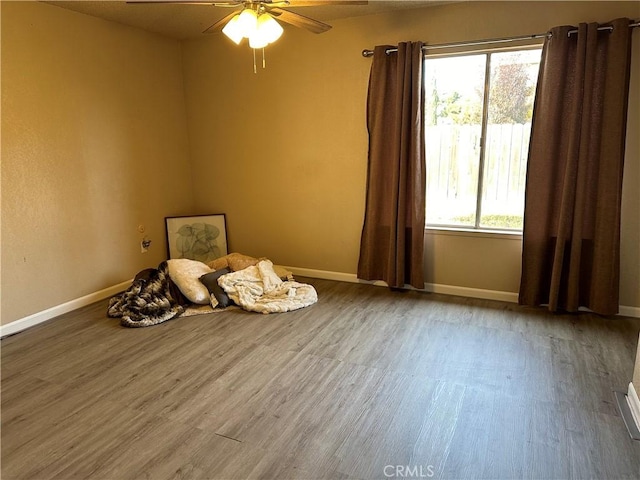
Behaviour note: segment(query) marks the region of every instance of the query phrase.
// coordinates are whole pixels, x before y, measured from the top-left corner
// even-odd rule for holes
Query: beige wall
[[[640,398],[640,339],[639,339],[636,358],[635,363],[633,378],[633,384],[637,394]]]
[[[7,323],[125,281],[146,266],[155,266],[165,258],[164,235],[164,215],[190,213],[193,208],[179,42],[40,3],[2,1],[2,324]],[[149,254],[140,254],[138,224],[144,224],[153,243]]]
[[[183,43],[187,109],[196,203],[202,211],[227,212],[230,246],[234,251],[269,257],[280,264],[346,273],[356,272],[364,205],[367,152],[367,135],[364,115],[370,59],[361,58],[361,49],[409,40],[439,43],[540,33],[558,25],[590,21],[605,21],[621,16],[640,17],[640,2],[468,2],[332,22],[335,28],[321,36],[288,27],[279,42],[267,49],[267,68],[253,75],[251,52],[247,46],[237,47],[220,35]],[[520,240],[427,233],[427,282],[516,293],[519,285],[521,246]],[[638,134],[628,137],[623,217],[621,304],[640,307],[639,197],[640,185]],[[638,132],[640,127],[637,71],[640,67],[639,31],[635,33],[633,98],[630,103],[629,132]]]

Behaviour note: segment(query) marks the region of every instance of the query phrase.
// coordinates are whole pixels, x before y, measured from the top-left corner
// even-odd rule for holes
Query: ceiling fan
[[[249,38],[252,48],[263,48],[267,37],[273,39],[266,44],[276,41],[282,33],[282,28],[277,22],[268,20],[276,20],[319,34],[327,31],[332,27],[330,25],[283,8],[290,7],[329,6],[340,5],[367,5],[369,1],[349,0],[130,0],[126,3],[135,4],[170,4],[203,5],[218,7],[228,7],[236,9],[242,9],[239,13],[235,11],[227,15],[203,31],[203,33],[213,33],[222,31],[238,45],[244,38]],[[264,25],[264,39],[254,34],[254,41],[251,40],[251,33],[259,32],[262,25]]]
[[[262,67],[265,68],[264,48],[278,39],[283,34],[283,29],[277,20],[318,34],[328,31],[331,27],[330,25],[283,8],[288,6],[295,7],[343,5],[367,5],[369,1],[351,0],[130,0],[126,3],[137,4],[170,4],[203,5],[218,7],[229,7],[235,10],[207,28],[203,33],[213,33],[221,31],[238,46],[244,38],[248,39],[249,45],[253,52],[253,72],[257,73],[255,51],[262,48]]]

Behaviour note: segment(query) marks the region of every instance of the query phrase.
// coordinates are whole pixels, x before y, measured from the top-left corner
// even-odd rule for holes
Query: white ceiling
[[[201,37],[205,29],[231,12],[228,8],[214,7],[210,5],[142,4],[129,4],[121,0],[94,1],[76,0],[74,1],[49,1],[43,2],[74,11],[131,26],[177,39],[191,39]],[[336,19],[381,13],[394,10],[430,6],[449,2],[438,0],[398,0],[392,1],[370,0],[368,5],[331,5],[308,7],[295,7],[295,0],[291,0],[291,6],[286,9],[328,23]]]

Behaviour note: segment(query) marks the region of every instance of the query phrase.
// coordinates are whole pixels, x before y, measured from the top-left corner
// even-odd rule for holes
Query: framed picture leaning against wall
[[[167,246],[169,259],[186,258],[206,263],[227,254],[226,221],[225,214],[212,214],[208,215],[166,217]]]

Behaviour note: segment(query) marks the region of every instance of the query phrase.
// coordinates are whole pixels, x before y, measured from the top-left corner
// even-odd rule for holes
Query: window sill
[[[516,231],[493,230],[487,229],[470,229],[447,227],[425,227],[425,234],[435,235],[458,236],[482,238],[515,240],[522,241],[522,232]]]

